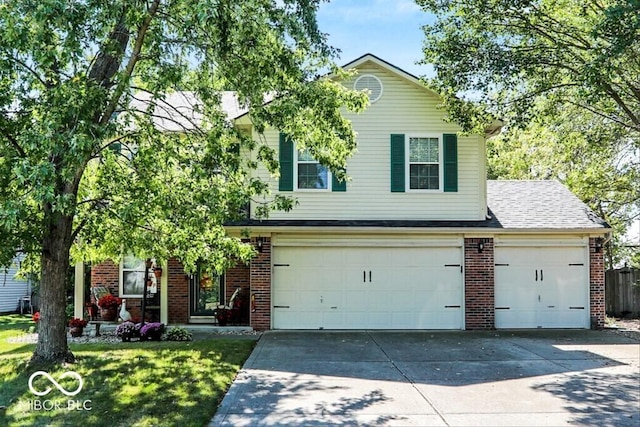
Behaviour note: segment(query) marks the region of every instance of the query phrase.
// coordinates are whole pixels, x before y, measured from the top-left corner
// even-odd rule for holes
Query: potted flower
[[[141,327],[140,332],[141,340],[147,340],[160,341],[165,327],[164,323],[154,322],[143,324],[145,325]]]
[[[120,298],[115,297],[110,294],[101,297],[98,301],[98,305],[100,309],[100,313],[103,320],[108,321],[112,321],[116,319],[118,306],[120,305]]]
[[[72,318],[69,322],[68,321],[69,331],[72,337],[78,337],[82,335],[83,333],[83,328],[87,326],[88,322],[86,320],[77,318]]]
[[[232,314],[231,310],[224,307],[218,307],[214,312],[214,316],[216,317],[219,326],[226,326],[231,319]]]
[[[130,321],[125,321],[116,327],[116,335],[121,338],[123,342],[127,342],[131,341],[131,338],[136,338],[140,337],[140,327],[141,327],[139,323],[137,324]]]

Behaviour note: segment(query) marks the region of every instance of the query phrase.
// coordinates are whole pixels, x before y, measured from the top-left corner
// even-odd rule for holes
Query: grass
[[[80,344],[70,346],[78,361],[72,365],[43,368],[27,366],[35,345],[6,343],[6,338],[25,333],[32,324],[30,317],[0,316],[0,425],[17,426],[73,426],[80,425],[103,426],[204,426],[211,420],[223,396],[255,344],[254,340],[224,337],[188,342],[140,342],[109,344]],[[31,374],[38,370],[45,370],[67,390],[77,390],[78,382],[70,378],[60,379],[61,375],[70,370],[77,372],[83,379],[83,388],[76,396],[66,397],[42,375],[33,381],[36,390],[53,389],[47,396],[39,397],[32,394],[28,385]],[[38,409],[38,402],[49,410]]]

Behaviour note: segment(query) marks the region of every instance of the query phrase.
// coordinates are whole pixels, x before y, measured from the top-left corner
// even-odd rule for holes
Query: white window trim
[[[298,187],[298,174],[299,154],[299,150],[294,143],[294,168],[293,172],[294,184],[294,191],[301,192],[319,193],[332,191],[332,174],[328,167],[327,169],[327,188],[323,189],[301,188]]]
[[[434,134],[406,134],[405,137],[405,192],[418,193],[440,193],[444,192],[443,187],[444,180],[443,173],[443,140],[442,135]],[[438,189],[411,189],[410,185],[410,142],[411,138],[434,138],[438,139],[438,155],[439,177]]]

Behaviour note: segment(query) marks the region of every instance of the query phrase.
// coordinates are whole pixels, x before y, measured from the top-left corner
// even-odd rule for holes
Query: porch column
[[[162,275],[160,281],[160,322],[168,326],[168,266],[168,262],[164,261],[162,264]]]
[[[84,306],[85,300],[84,285],[84,281],[85,267],[83,262],[77,262],[75,265],[74,294],[74,317],[81,319],[85,318],[84,317]]]

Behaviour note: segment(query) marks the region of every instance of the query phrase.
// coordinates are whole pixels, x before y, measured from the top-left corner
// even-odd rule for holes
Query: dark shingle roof
[[[503,229],[528,231],[545,230],[557,231],[586,230],[603,231],[610,226],[601,219],[562,184],[556,181],[487,181],[488,205],[488,219],[474,221],[452,220],[249,220],[245,220],[228,224],[228,226],[254,227],[258,226],[275,227],[370,227],[393,228],[428,228]]]
[[[520,180],[516,181],[487,181],[487,198],[490,214],[499,225],[498,228],[513,229],[572,229],[609,228],[608,224],[600,218],[585,204],[576,197],[571,191],[558,181],[533,181]]]

